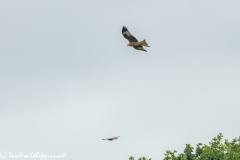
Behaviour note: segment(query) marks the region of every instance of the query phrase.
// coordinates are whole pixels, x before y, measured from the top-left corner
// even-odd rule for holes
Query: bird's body
[[[147,40],[145,40],[138,42],[138,40],[133,36],[131,34],[125,26],[122,28],[122,33],[123,35],[129,42],[128,46],[132,46],[133,47],[137,50],[140,50],[148,52],[143,48],[143,46],[149,47],[146,41]]]
[[[145,46],[149,47],[145,40],[144,40],[140,42],[131,42],[127,45],[130,46],[136,47],[139,46]]]
[[[115,137],[114,137],[103,139],[101,140],[109,140],[110,141],[118,139],[118,137],[121,137],[119,136]]]

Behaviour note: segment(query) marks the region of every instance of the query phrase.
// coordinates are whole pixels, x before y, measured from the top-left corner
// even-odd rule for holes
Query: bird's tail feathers
[[[145,39],[142,41],[141,42],[142,47],[143,46],[150,47],[147,43]]]

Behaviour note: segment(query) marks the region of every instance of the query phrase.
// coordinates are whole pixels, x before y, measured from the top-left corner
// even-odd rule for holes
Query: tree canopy
[[[201,143],[197,144],[195,150],[190,144],[186,144],[186,146],[183,152],[184,153],[177,154],[177,151],[173,151],[167,150],[165,154],[165,158],[162,160],[240,160],[240,136],[239,138],[235,138],[231,141],[225,140],[223,140],[223,135],[220,133],[215,137],[209,143],[204,145]],[[144,157],[137,159],[140,160],[151,160]],[[134,157],[130,157],[129,160],[134,160]]]
[[[151,159],[144,158],[146,157],[142,157],[137,160],[153,160],[150,158]],[[134,160],[134,157],[131,156],[129,159],[130,160]]]
[[[230,143],[227,139],[223,141],[223,136],[221,133],[216,136],[212,140],[209,144],[210,145],[203,145],[202,143],[198,143],[195,150],[194,149],[190,144],[186,144],[186,146],[183,153],[176,155],[177,151],[166,151],[165,157],[164,160],[240,160],[240,137],[238,138],[234,138]]]

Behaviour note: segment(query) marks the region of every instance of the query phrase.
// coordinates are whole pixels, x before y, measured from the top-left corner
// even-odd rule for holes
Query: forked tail
[[[142,41],[141,42],[142,47],[143,46],[150,47],[147,43],[145,39]]]

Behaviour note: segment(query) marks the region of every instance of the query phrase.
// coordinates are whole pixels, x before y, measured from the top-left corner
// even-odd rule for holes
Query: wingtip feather
[[[122,30],[124,31],[128,31],[129,30],[125,27],[127,26],[123,26]]]

